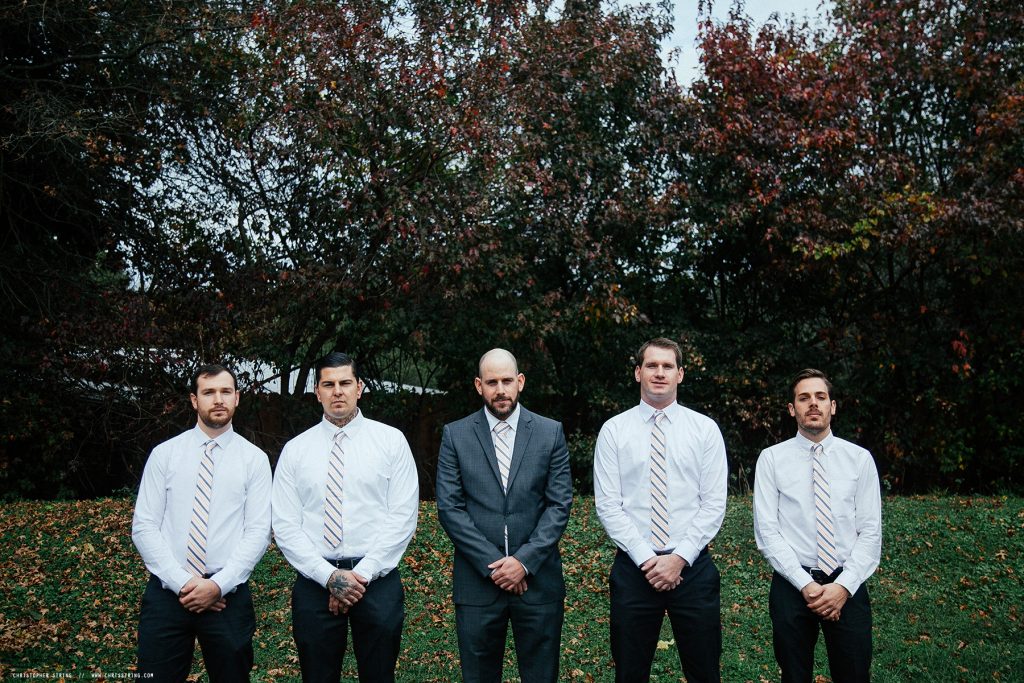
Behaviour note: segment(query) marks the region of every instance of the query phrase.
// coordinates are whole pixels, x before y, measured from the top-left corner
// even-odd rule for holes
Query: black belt
[[[656,550],[655,553],[656,556],[663,556],[675,553],[674,552],[674,548],[673,550]],[[697,558],[708,553],[708,546],[704,546],[698,554]],[[625,553],[626,552],[620,549],[619,548],[619,552]]]
[[[211,579],[217,572],[209,572],[211,573],[206,573],[197,578],[207,579]],[[163,581],[156,575],[151,573],[151,576],[159,581]]]
[[[364,559],[363,557],[351,557],[347,558],[329,559],[325,558],[327,562],[328,562],[337,568],[350,570],[354,569],[356,565]]]
[[[839,567],[830,574],[826,574],[825,572],[817,568],[803,567],[803,569],[809,573],[815,582],[821,585],[825,585],[833,583],[843,571],[843,567]]]
[[[675,553],[674,549],[670,550],[655,551],[655,555],[661,556]],[[707,546],[703,547],[697,555],[698,558],[703,555],[706,555],[709,551]]]

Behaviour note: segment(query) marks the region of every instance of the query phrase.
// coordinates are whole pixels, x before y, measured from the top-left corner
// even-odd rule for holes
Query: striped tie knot
[[[812,482],[815,508],[816,544],[817,548],[817,565],[820,570],[831,575],[839,566],[835,540],[834,521],[831,508],[830,493],[830,488],[824,464],[824,452],[822,444],[814,444],[811,448],[813,473]]]
[[[323,536],[326,543],[332,549],[341,545],[343,528],[342,523],[342,500],[344,476],[344,441],[347,435],[343,430],[339,430],[334,436],[327,471],[325,486],[324,521],[324,531]]]
[[[511,431],[511,427],[506,421],[500,421],[495,426],[493,430],[495,452],[500,476],[503,489],[507,490],[508,480],[511,461],[511,451],[506,440],[507,434]]]
[[[197,473],[196,490],[186,549],[186,562],[188,571],[194,576],[201,577],[206,574],[206,556],[214,474],[213,450],[219,445],[211,438],[203,444],[203,453]]]
[[[670,526],[667,496],[668,492],[668,480],[666,446],[666,438],[662,425],[665,415],[664,411],[658,410],[654,413],[650,441],[650,484],[651,506],[651,521],[650,528],[652,545],[658,550],[665,549],[669,542],[670,536],[669,532]]]

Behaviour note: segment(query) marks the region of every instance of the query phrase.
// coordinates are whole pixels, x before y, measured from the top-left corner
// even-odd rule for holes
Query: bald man
[[[508,623],[512,625],[521,681],[554,683],[558,678],[565,587],[558,544],[568,520],[573,495],[567,448],[561,424],[531,412],[517,403],[526,382],[513,355],[504,349],[492,349],[480,359],[475,386],[485,405],[479,412],[445,426],[438,461],[436,492],[439,520],[455,546],[454,597],[462,674],[466,683],[498,683],[501,679]]]

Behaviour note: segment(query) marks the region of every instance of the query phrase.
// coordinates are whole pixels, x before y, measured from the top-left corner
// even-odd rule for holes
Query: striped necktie
[[[503,490],[507,491],[509,472],[511,461],[511,453],[506,438],[507,433],[511,430],[511,426],[507,422],[501,421],[494,428],[494,444]]]
[[[324,524],[324,539],[329,548],[337,548],[342,543],[342,497],[344,473],[344,455],[343,442],[346,436],[345,431],[338,431],[335,435],[327,471]]]
[[[214,465],[212,453],[218,444],[212,439],[204,443],[204,453],[197,474],[196,490],[187,545],[186,559],[188,571],[194,576],[203,577],[206,573],[206,554]]]
[[[837,569],[839,565],[836,554],[833,518],[830,503],[830,489],[823,462],[823,445],[816,444],[812,447],[813,465],[813,484],[815,508],[816,539],[817,549],[817,565],[820,570],[830,575]]]
[[[665,434],[661,424],[665,416],[664,412],[657,410],[654,415],[654,422],[651,433],[650,442],[651,523],[651,538],[653,546],[657,550],[665,549],[670,540],[669,529],[669,517],[667,499],[667,467]]]

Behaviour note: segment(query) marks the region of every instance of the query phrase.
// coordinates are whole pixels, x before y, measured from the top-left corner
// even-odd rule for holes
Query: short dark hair
[[[795,390],[797,385],[802,381],[806,379],[817,378],[824,381],[830,399],[834,398],[833,393],[833,385],[823,371],[811,368],[805,368],[796,374],[790,385],[790,398],[795,400]]]
[[[646,341],[638,350],[635,357],[635,364],[638,368],[642,365],[645,352],[651,346],[658,348],[668,349],[674,351],[677,367],[682,367],[682,352],[678,343],[670,339],[663,337],[658,337]]]
[[[327,354],[316,362],[315,367],[315,373],[316,383],[319,384],[323,368],[337,368],[350,366],[357,381],[360,380],[359,370],[356,362],[354,358],[344,353],[335,351]]]
[[[197,394],[198,390],[198,378],[206,376],[215,376],[226,372],[231,376],[236,392],[237,390],[237,378],[233,370],[225,365],[219,364],[206,364],[198,367],[192,375],[190,385],[192,394]]]

